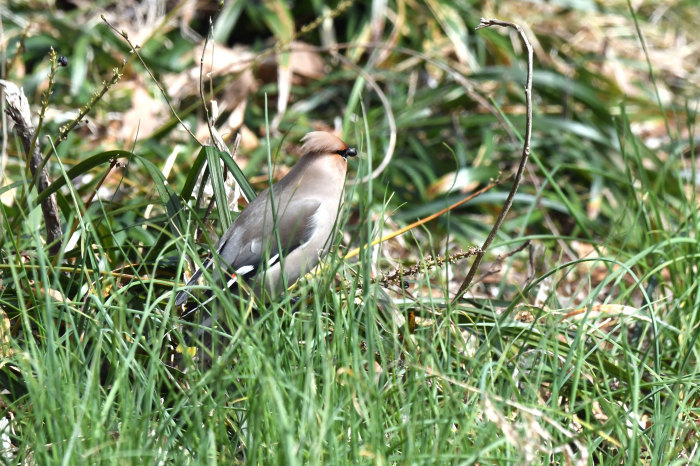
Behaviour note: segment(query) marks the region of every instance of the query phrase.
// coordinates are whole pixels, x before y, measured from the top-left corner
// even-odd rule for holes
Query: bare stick
[[[29,170],[37,179],[37,191],[40,193],[48,187],[50,183],[48,173],[45,168],[41,168],[42,156],[39,144],[35,137],[39,131],[32,123],[29,104],[22,90],[12,82],[0,80],[0,86],[4,88],[7,105],[6,112],[12,120],[27,156]],[[41,201],[41,206],[46,226],[46,242],[50,246],[49,250],[52,255],[56,255],[60,250],[61,245],[62,231],[55,193]],[[43,104],[48,101],[48,91]]]
[[[472,282],[485,253],[495,237],[512,205],[514,197],[518,189],[529,158],[532,127],[532,84],[533,62],[533,50],[524,31],[519,25],[501,20],[481,18],[477,29],[493,26],[509,27],[515,29],[520,36],[527,50],[527,73],[525,89],[526,103],[526,130],[521,159],[515,177],[513,184],[495,224],[482,246],[479,252],[475,255],[475,259],[469,271],[452,301],[453,305],[462,297]]]

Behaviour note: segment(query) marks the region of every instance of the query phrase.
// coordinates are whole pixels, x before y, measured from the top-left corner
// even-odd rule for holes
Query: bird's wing
[[[229,260],[227,275],[230,275],[229,286],[237,280],[238,276],[249,277],[256,274],[265,259],[269,267],[280,261],[280,244],[282,248],[282,255],[285,256],[309,240],[315,228],[314,216],[321,206],[321,201],[312,199],[292,199],[288,204],[277,208],[276,222],[271,218],[243,218],[241,224],[237,221],[232,225],[233,229],[225,233],[218,245],[216,253],[222,256],[222,266]],[[211,268],[215,261],[211,257],[205,260],[201,268],[195,272],[186,285],[176,296],[175,305],[179,306],[185,303],[190,295],[186,288],[196,283],[202,275],[203,270]],[[279,232],[279,244],[274,228]]]
[[[247,266],[253,268],[248,271],[251,275],[255,274],[264,263],[267,268],[280,261],[280,246],[282,256],[286,256],[310,239],[316,226],[313,220],[321,205],[321,201],[313,199],[292,199],[287,205],[279,206],[277,210],[276,221],[271,218],[266,218],[261,230],[240,237],[241,243],[240,252],[231,265],[232,270],[237,270]],[[279,235],[279,242],[277,237],[276,231]]]

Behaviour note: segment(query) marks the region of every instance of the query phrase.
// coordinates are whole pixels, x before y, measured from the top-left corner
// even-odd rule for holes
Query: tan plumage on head
[[[347,144],[339,138],[330,133],[322,131],[308,132],[301,140],[302,144],[302,154],[321,153],[334,153],[348,149]]]
[[[327,252],[332,242],[332,235],[341,203],[347,167],[346,158],[358,155],[356,151],[339,138],[327,132],[316,131],[309,133],[302,138],[302,157],[283,179],[261,193],[246,207],[221,237],[216,247],[216,253],[220,259],[219,264],[227,269],[225,275],[215,271],[212,275],[232,277],[225,285],[229,288],[239,279],[247,281],[257,295],[277,295],[303,275],[312,269]],[[199,279],[203,269],[211,268],[216,262],[208,259],[189,281],[187,287]],[[189,293],[183,289],[176,296],[175,304],[179,306],[187,301]]]

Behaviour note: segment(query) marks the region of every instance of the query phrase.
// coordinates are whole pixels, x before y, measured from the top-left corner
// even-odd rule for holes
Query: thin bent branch
[[[519,187],[529,158],[532,127],[532,85],[533,63],[533,49],[523,29],[517,24],[496,19],[489,19],[481,18],[476,30],[492,26],[510,27],[517,31],[527,50],[527,73],[525,89],[526,103],[526,129],[522,153],[520,161],[513,184],[500,213],[491,231],[480,249],[475,256],[475,259],[466,277],[452,301],[454,305],[465,293],[471,284],[485,253],[502,225],[507,214],[512,206],[514,197]]]

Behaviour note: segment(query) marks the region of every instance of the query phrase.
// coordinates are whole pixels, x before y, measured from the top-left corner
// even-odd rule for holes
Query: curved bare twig
[[[493,19],[481,18],[477,29],[493,26],[510,27],[517,31],[527,50],[527,73],[525,89],[526,105],[526,128],[521,159],[514,180],[513,184],[500,213],[492,229],[483,244],[466,276],[452,302],[454,304],[463,296],[473,279],[486,251],[492,242],[501,226],[513,203],[513,200],[522,179],[529,158],[532,127],[532,85],[533,63],[533,50],[525,32],[520,26],[514,23]]]

